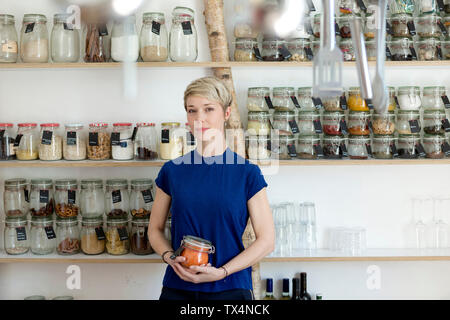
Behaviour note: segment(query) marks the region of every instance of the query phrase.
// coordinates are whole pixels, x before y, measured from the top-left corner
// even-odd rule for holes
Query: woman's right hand
[[[183,266],[184,265],[180,264],[186,260],[186,258],[182,256],[178,256],[174,259],[171,259],[169,254],[166,254],[164,259],[173,269],[178,276],[182,279],[186,281],[185,276],[179,271],[180,269],[181,268],[186,271],[192,274],[196,274],[197,272]]]

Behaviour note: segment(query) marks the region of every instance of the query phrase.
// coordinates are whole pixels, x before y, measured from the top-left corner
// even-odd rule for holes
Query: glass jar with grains
[[[65,124],[65,133],[63,137],[63,158],[66,160],[82,160],[86,159],[87,153],[86,135],[83,131],[84,126],[81,124]]]
[[[17,160],[34,160],[38,158],[39,154],[38,150],[39,140],[39,134],[37,130],[36,131],[37,125],[36,123],[18,123],[18,131],[16,137],[14,141],[14,146]]]
[[[398,13],[400,14],[395,14],[390,18],[391,26],[393,34],[391,34],[395,37],[405,37],[412,38],[413,36],[411,27],[414,23],[414,19],[412,15],[403,13]]]
[[[31,224],[30,237],[30,241],[31,253],[38,255],[46,255],[50,254],[54,252],[56,247],[56,236],[55,231],[53,227],[53,219],[50,217],[32,217]]]
[[[271,140],[270,136],[252,135],[246,137],[246,141],[247,155],[249,159],[256,160],[263,160],[270,159],[271,155]]]
[[[72,255],[76,254],[80,252],[80,232],[78,224],[78,219],[75,217],[65,219],[57,218],[56,223],[56,235],[57,249],[57,253],[61,255]]]
[[[31,179],[30,205],[30,210],[31,216],[46,217],[50,217],[53,215],[54,205],[54,200],[53,183],[51,179]]]
[[[395,143],[396,139],[393,135],[378,135],[373,137],[373,141],[372,146],[373,157],[377,159],[392,159],[394,156],[396,152],[396,147]]]
[[[28,222],[26,218],[22,217],[7,217],[5,221],[4,238],[4,246],[6,253],[13,255],[18,255],[27,253],[29,251],[30,243],[29,235],[27,226]]]
[[[4,184],[3,203],[5,215],[8,217],[22,217],[26,218],[29,210],[29,194],[28,185],[25,179],[17,178],[15,179],[11,179],[5,180]]]
[[[196,61],[198,55],[197,32],[194,20],[194,12],[192,9],[184,7],[176,7],[172,13],[172,25],[170,33],[169,42],[170,49],[169,50],[170,59],[175,62],[192,62]]]
[[[135,149],[135,160],[153,160],[158,158],[157,145],[157,133],[155,127],[155,123],[143,123],[137,123],[135,130],[137,130],[134,143]]]
[[[270,115],[269,112],[248,112],[248,117],[247,130],[250,135],[270,135],[271,129],[270,119]]]
[[[81,237],[81,249],[84,254],[89,255],[97,255],[103,253],[105,250],[105,241],[106,237],[105,233],[103,229],[103,218],[84,218],[84,216],[82,220]]]
[[[378,114],[374,113],[372,116],[372,130],[375,135],[390,135],[394,134],[395,128],[395,113],[393,112],[387,112],[389,113],[382,114]]]
[[[443,145],[446,141],[446,139],[445,135],[430,135],[426,134],[423,138],[423,146],[425,150],[426,156],[426,158],[437,159],[441,159],[445,157],[445,153],[443,150]]]
[[[77,217],[79,210],[79,194],[78,189],[77,180],[73,179],[56,179],[55,182],[55,211],[57,215],[62,218],[68,218]]]
[[[108,124],[106,123],[91,123],[89,126],[89,132],[88,155],[88,159],[93,160],[108,160],[111,156],[111,151],[110,136],[107,132]]]
[[[257,49],[258,45],[257,39],[247,38],[238,38],[235,41],[234,61],[257,61],[257,57],[256,57],[254,49],[256,47]]]
[[[269,108],[268,103],[271,104],[272,102],[270,96],[270,88],[268,87],[254,87],[252,88],[248,88],[248,90],[247,107],[248,111],[269,111]]]
[[[124,219],[128,218],[128,214],[130,205],[130,202],[128,188],[128,181],[125,179],[110,179],[106,181],[105,204],[106,215],[110,218]]]
[[[419,111],[408,111],[400,110],[398,111],[396,127],[398,134],[408,135],[409,134],[415,134],[420,133],[421,130],[420,113]]]
[[[149,219],[133,219],[131,223],[132,224],[131,235],[131,253],[138,255],[146,255],[151,254],[154,252],[150,244],[148,236],[148,231]]]
[[[162,62],[167,60],[168,56],[168,37],[164,13],[156,12],[147,12],[143,14],[143,22],[140,35],[140,53],[141,57],[144,62]]]
[[[107,254],[116,255],[123,255],[129,253],[130,245],[128,230],[128,220],[124,219],[117,219],[113,220],[109,219],[107,221],[106,246]]]
[[[62,142],[62,138],[58,131],[59,127],[59,123],[46,123],[41,125],[40,139],[39,152],[39,157],[41,160],[45,160],[49,161],[58,160],[62,159],[62,151],[63,147]]]
[[[161,132],[160,155],[161,159],[166,160],[172,160],[177,158],[183,155],[183,144],[184,130],[180,128],[180,122],[167,122],[161,124],[162,128]]]
[[[273,89],[273,104],[275,108],[275,111],[294,111],[296,107],[294,104],[295,99],[297,99],[295,92],[295,89],[292,87],[276,87],[274,88]]]
[[[322,151],[320,136],[318,135],[312,135],[308,136],[300,136],[298,140],[297,151],[297,157],[301,159],[316,159],[323,156],[323,149]]]
[[[21,32],[20,51],[22,62],[29,63],[47,63],[49,58],[49,46],[47,24],[47,20],[45,15],[37,14],[25,14],[23,20],[23,24]]]
[[[130,207],[131,215],[135,218],[144,218],[148,219],[150,216],[155,194],[154,185],[153,180],[149,179],[132,179],[131,182],[130,203]]]
[[[132,123],[113,123],[113,130],[111,134],[112,156],[113,160],[130,160],[134,158],[134,143],[132,139],[133,132]]]
[[[75,28],[72,24],[67,22],[71,19],[71,14],[66,13],[62,14],[54,14],[54,23],[53,28],[51,34],[51,57],[53,62],[67,63],[74,62],[78,62],[80,58],[80,39],[79,30]]]
[[[18,54],[18,36],[15,27],[15,19],[13,15],[1,14],[0,15],[0,63],[13,63],[17,62]]]
[[[81,213],[84,218],[97,218],[102,217],[105,212],[105,194],[103,188],[103,181],[100,179],[85,179],[81,181],[81,192],[80,196],[81,208]]]
[[[13,160],[16,158],[15,154],[14,141],[13,124],[11,123],[0,123],[0,160]]]
[[[434,37],[439,38],[441,35],[441,30],[439,26],[442,22],[441,18],[439,15],[435,14],[421,14],[417,19],[417,33],[419,37],[426,38]]]

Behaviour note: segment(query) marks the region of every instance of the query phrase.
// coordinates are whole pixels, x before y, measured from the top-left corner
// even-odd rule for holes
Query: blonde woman
[[[225,124],[231,113],[232,96],[223,82],[213,77],[206,77],[193,81],[187,88],[184,95],[184,104],[190,129],[197,141],[197,148],[184,156],[166,163],[162,167],[156,180],[156,195],[152,210],[148,232],[151,245],[168,265],[164,278],[160,300],[252,300],[251,266],[274,250],[274,224],[266,192],[267,184],[258,166],[252,164],[227,148],[225,141]],[[210,261],[207,265],[186,267],[181,264],[186,259],[182,256],[172,257],[185,235],[190,235],[208,240],[215,246],[215,253],[210,256]],[[242,241],[242,235],[250,217],[257,240],[245,250]],[[165,223],[170,209],[172,216],[172,246],[164,236]]]

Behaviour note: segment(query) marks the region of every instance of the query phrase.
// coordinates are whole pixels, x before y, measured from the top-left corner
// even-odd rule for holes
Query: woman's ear
[[[226,122],[229,118],[231,114],[231,107],[227,107],[225,111],[225,120]]]

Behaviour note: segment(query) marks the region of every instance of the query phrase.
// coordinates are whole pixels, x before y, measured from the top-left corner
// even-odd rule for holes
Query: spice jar
[[[0,160],[12,160],[16,158],[15,153],[13,133],[13,124],[11,123],[0,123]]]
[[[181,264],[188,269],[190,266],[194,266],[207,265],[209,260],[209,254],[215,254],[215,249],[211,242],[207,240],[201,238],[188,235],[189,236],[184,236],[180,246],[183,248],[180,255],[186,258]]]
[[[39,140],[38,133],[36,129],[37,125],[36,123],[18,123],[18,131],[16,137],[14,141],[14,146],[17,160],[33,160],[37,159],[39,155],[38,150]]]
[[[154,184],[153,180],[149,179],[135,179],[131,181],[130,204],[130,209],[131,213],[134,218],[149,218],[151,211],[154,199]]]
[[[155,127],[155,123],[137,123],[135,130],[137,130],[134,142],[135,150],[135,160],[153,160],[158,158],[157,145],[157,135]]]
[[[254,51],[255,46],[257,49],[258,45],[257,39],[249,38],[237,38],[235,42],[234,60],[237,61],[257,61],[257,58]]]
[[[298,140],[297,151],[297,157],[301,159],[316,159],[323,156],[323,152],[319,135],[312,135],[308,136],[300,136]]]
[[[410,38],[414,35],[410,33],[410,29],[407,24],[410,24],[410,26],[414,24],[414,20],[413,16],[408,14],[401,13],[399,14],[395,14],[390,18],[391,23],[392,35],[395,37],[406,37]]]
[[[198,53],[197,44],[197,33],[194,21],[194,11],[191,9],[183,7],[176,7],[172,13],[172,25],[170,33],[169,42],[170,50],[169,48],[170,55],[170,59],[175,62],[192,62],[196,61]]]
[[[395,113],[393,112],[387,112],[389,113],[382,114],[378,114],[374,113],[372,116],[372,130],[375,135],[390,135],[394,134],[395,128]]]
[[[302,135],[310,135],[319,134],[323,132],[320,120],[320,114],[316,112],[300,112],[298,116],[298,122],[299,134]]]
[[[128,185],[128,181],[125,179],[110,179],[106,181],[105,204],[106,215],[107,213],[108,218],[127,219],[130,205],[129,200]]]
[[[135,15],[131,15],[126,17],[122,17],[115,20],[112,30],[111,37],[111,57],[114,61],[119,62],[136,62],[139,56],[139,38],[137,33],[136,24],[136,19]]]
[[[298,127],[295,117],[296,119],[295,114],[294,112],[286,111],[275,111],[273,115],[273,129],[277,130],[279,131],[277,131],[279,135],[291,135],[295,134],[299,132]]]
[[[21,34],[20,55],[23,62],[28,63],[44,63],[48,62],[49,54],[49,46],[47,24],[46,26],[47,20],[45,15],[35,14],[24,14],[23,23]]]
[[[290,39],[287,43],[287,47],[288,51],[293,55],[289,58],[289,61],[303,62],[313,60],[313,55],[310,42],[309,39],[301,38],[293,38],[295,39]]]
[[[273,143],[272,148],[272,156],[274,156],[280,160],[289,160],[297,157],[297,152],[296,148],[298,137],[298,135],[290,135],[292,136],[284,135],[274,136],[272,143]]]
[[[83,32],[85,40],[85,51],[84,62],[106,62],[110,59],[110,54],[111,38],[108,32],[108,28],[106,23],[102,22],[94,21],[88,21]]]
[[[105,212],[105,194],[103,188],[103,181],[99,179],[86,179],[81,181],[81,188],[80,201],[81,213],[84,218],[101,218]]]
[[[66,218],[77,217],[79,210],[79,198],[77,181],[74,179],[59,179],[55,181],[55,211],[57,215],[62,218]]]
[[[320,40],[312,40],[313,55],[316,56],[320,48]]]
[[[3,200],[4,210],[6,217],[26,217],[28,213],[29,207],[29,203],[27,183],[25,179],[18,178],[16,179],[11,179],[5,180],[4,187]]]
[[[420,14],[432,14],[437,12],[438,10],[437,5],[435,0],[420,0],[422,1],[417,1],[416,3],[418,6],[418,10]]]
[[[286,46],[286,41],[284,40],[272,38],[264,38],[262,44],[262,50],[261,54],[264,61],[283,61],[290,58],[292,54],[288,50]]]
[[[400,135],[398,138],[398,142],[397,147],[399,158],[406,159],[415,159],[419,157],[419,152],[417,146],[421,143],[420,136],[421,135]]]
[[[419,60],[424,61],[432,61],[441,60],[442,58],[439,54],[438,49],[440,49],[441,44],[439,39],[433,38],[420,38],[417,42],[419,50],[418,54],[419,56]]]
[[[27,219],[18,217],[6,217],[5,223],[4,234],[4,247],[7,254],[16,255],[20,255],[29,252],[30,242],[27,224]]]
[[[107,132],[108,123],[90,123],[89,126],[89,132],[88,155],[88,159],[93,160],[108,160],[111,156],[111,149],[110,136]]]
[[[113,130],[111,135],[112,155],[113,160],[130,160],[134,158],[134,144],[132,140],[133,130],[131,123],[113,123]]]
[[[398,134],[415,134],[420,132],[421,128],[420,118],[420,114],[419,111],[405,111],[399,110],[397,117],[397,121],[396,126]]]
[[[347,150],[347,138],[340,136],[329,136],[325,135],[323,139],[323,149],[324,157],[327,159],[340,159],[347,156],[348,155]]]
[[[123,255],[129,253],[130,244],[128,232],[128,221],[125,219],[117,219],[113,220],[108,218],[107,222],[106,245],[106,250],[108,254],[115,255]]]
[[[391,159],[393,158],[396,151],[395,141],[395,137],[392,135],[377,135],[373,137],[372,150],[372,156],[377,159]]]
[[[369,111],[369,108],[366,102],[361,96],[361,92],[360,87],[350,87],[348,91],[348,99],[347,103],[350,111]]]
[[[423,112],[423,121],[424,133],[427,134],[435,134],[433,135],[440,134],[445,134],[444,121],[446,120],[446,116],[445,111],[432,111],[428,110]]]
[[[339,135],[346,134],[346,127],[345,118],[345,114],[340,112],[324,112],[323,115],[323,130],[325,134],[330,135]]]
[[[138,255],[146,255],[154,253],[149,241],[148,236],[148,227],[149,223],[148,219],[133,219],[131,223],[132,224],[131,235],[131,253]]]
[[[442,96],[446,96],[446,88],[443,86],[433,86],[429,87],[424,87],[423,90],[423,95],[421,103],[424,110],[444,110],[445,108],[444,101],[443,103]]]
[[[321,13],[315,13],[313,17],[313,25],[312,23],[313,34],[315,38],[320,38],[321,26]]]
[[[273,104],[275,108],[275,111],[294,111],[295,107],[294,102],[297,98],[295,95],[295,89],[292,87],[277,87],[273,88]]]
[[[103,218],[84,218],[84,216],[82,220],[81,237],[81,249],[84,254],[91,255],[97,255],[103,253],[105,250],[105,241],[106,237],[105,233],[103,229]]]
[[[442,24],[441,17],[435,14],[421,14],[417,19],[417,35],[423,38],[435,37],[437,38],[441,36],[441,30],[439,26],[440,22]]]
[[[420,92],[420,88],[415,86],[406,86],[402,87],[398,87],[398,95],[397,97],[400,110],[407,110],[416,111],[420,109],[421,103]]]
[[[370,133],[369,127],[370,113],[368,112],[356,112],[350,111],[348,117],[348,131],[350,135],[369,135]]]
[[[348,141],[348,154],[350,159],[353,159],[364,160],[368,158],[371,152],[371,141],[370,136],[349,136]]]
[[[270,116],[269,112],[265,112],[263,111],[261,112],[248,112],[248,118],[247,129],[250,135],[270,135],[271,128],[270,121]]]
[[[41,160],[45,160],[49,161],[58,160],[62,159],[62,138],[58,133],[59,123],[46,123],[41,125],[40,139],[39,150],[39,157]]]
[[[322,104],[324,108],[324,110],[328,112],[339,111],[344,111],[341,106],[340,101],[340,97],[338,96],[336,97],[322,99]]]
[[[387,87],[388,91],[389,99],[389,103],[387,111],[390,112],[395,110],[396,106],[396,102],[395,100],[396,96],[396,92],[395,87]],[[376,113],[376,110],[375,111]]]
[[[343,57],[344,61],[355,61],[355,55],[353,46],[352,39],[342,39],[339,44],[339,48],[340,48],[343,54]]]
[[[185,124],[186,133],[183,139],[183,155],[187,154],[196,149],[197,145],[196,140],[194,136],[191,131],[190,127],[188,123]]]
[[[437,159],[441,159],[445,157],[445,153],[443,150],[443,144],[447,141],[445,137],[445,135],[429,135],[425,134],[423,138],[423,146],[425,150],[426,156],[426,158]]]
[[[53,28],[51,34],[51,57],[53,62],[59,62],[63,63],[78,62],[80,57],[80,37],[79,32],[71,23],[67,23],[71,18],[71,14],[64,13],[66,14],[54,14],[54,23]]]
[[[350,21],[350,19],[358,19],[360,22],[361,24],[361,17],[353,16],[348,16],[344,15],[336,19],[336,21],[338,25],[341,38],[345,39],[346,38],[351,38]]]
[[[450,1],[448,0],[444,0],[444,10],[446,14],[449,14],[450,12]]]
[[[273,103],[271,102],[270,93],[270,88],[266,87],[254,87],[252,88],[248,88],[248,90],[247,107],[248,111],[269,111],[269,107],[267,103]]]
[[[15,20],[14,15],[0,14],[0,46],[1,44],[0,53],[0,63],[13,63],[17,62],[18,52],[18,36],[15,27]]]
[[[29,203],[31,216],[45,217],[53,215],[54,203],[53,184],[52,180],[48,179],[31,179],[30,205]]]
[[[361,11],[355,0],[339,0],[338,3],[339,11],[341,15],[359,14],[362,12]]]
[[[442,52],[442,56],[444,60],[450,60],[450,40],[448,38],[445,40],[441,41]],[[449,28],[450,26],[450,21],[449,23]],[[449,33],[450,35],[450,31],[449,29]]]
[[[372,13],[366,13],[365,19],[366,19],[363,29],[363,32],[366,40],[376,39],[375,38],[376,30],[375,15]]]
[[[45,255],[53,253],[56,247],[56,236],[55,231],[53,227],[53,219],[50,217],[32,217],[31,223],[30,238],[30,246],[32,254],[41,255]]]
[[[366,40],[365,43],[366,53],[368,62],[369,61],[376,61],[376,55],[377,53],[376,44],[375,40]]]
[[[413,41],[408,38],[395,38],[387,42],[387,46],[391,54],[391,61],[410,61],[417,58],[415,50]],[[414,52],[414,57],[412,56]]]
[[[236,22],[236,23],[234,27],[234,34],[235,38],[258,38],[259,34],[258,30],[255,28],[249,23],[245,21]]]
[[[84,126],[81,124],[65,124],[65,133],[63,137],[63,158],[66,160],[82,160],[86,159],[87,149],[86,141],[86,137],[83,131]]]
[[[140,34],[140,56],[144,62],[162,62],[167,60],[168,56],[168,35],[166,26],[164,13],[156,12],[147,12],[143,14],[143,22]]]
[[[72,255],[76,254],[80,252],[80,231],[78,225],[78,221],[76,217],[73,217],[65,219],[57,218],[56,223],[56,233],[57,249],[57,253],[61,255]]]
[[[183,140],[184,130],[181,130],[180,123],[176,122],[167,122],[161,124],[162,128],[161,135],[160,151],[160,155],[161,159],[166,160],[172,160],[177,158],[183,155]]]
[[[246,137],[246,145],[247,155],[249,159],[256,160],[263,160],[270,159],[271,155],[271,140],[270,136],[255,135],[251,135]]]
[[[301,87],[297,89],[298,95],[298,103],[300,106],[300,112],[307,111],[316,111],[319,106],[317,108],[314,103],[312,95],[312,87]]]
[[[448,14],[446,14],[443,18],[444,22],[443,20],[444,27],[445,27],[447,31],[447,35],[450,35],[450,15]]]

